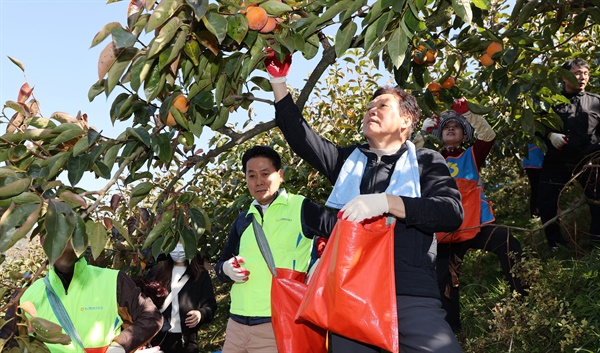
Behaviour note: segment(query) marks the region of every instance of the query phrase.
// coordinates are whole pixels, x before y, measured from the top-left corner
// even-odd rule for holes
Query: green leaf
[[[88,141],[88,147],[90,147],[101,137],[101,133],[93,129],[89,129],[85,138],[86,141]]]
[[[184,51],[188,58],[193,62],[195,66],[198,66],[199,62],[198,57],[199,59],[201,51],[198,41],[194,40],[190,40],[185,44]]]
[[[303,37],[306,39],[315,34],[317,27],[331,20],[336,16],[347,9],[352,6],[353,0],[343,0],[338,2],[337,2],[330,7],[322,14],[317,17],[308,27],[305,31]]]
[[[126,132],[129,136],[133,136],[134,137],[143,143],[145,146],[150,147],[150,136],[148,132],[148,131],[143,128],[134,128],[128,127],[127,129],[126,127]]]
[[[137,36],[134,35],[130,32],[126,30],[121,27],[116,27],[112,32],[112,38],[115,45],[117,49],[131,47],[135,44],[137,40]]]
[[[356,23],[352,21],[349,21],[341,26],[338,30],[336,34],[335,41],[335,51],[338,58],[343,56],[344,54],[349,48],[352,42],[352,40],[357,31],[358,27]]]
[[[141,85],[142,80],[146,77],[142,77],[142,71],[145,66],[146,62],[146,56],[142,55],[134,59],[131,68],[131,78],[130,85],[133,90],[137,93]]]
[[[227,34],[228,21],[224,16],[215,12],[208,12],[202,20],[208,31],[216,37],[218,43],[222,43],[225,38]]]
[[[0,187],[0,199],[9,198],[20,194],[28,189],[31,184],[32,180],[31,178],[23,178],[21,179],[17,179],[6,184]]]
[[[227,16],[227,35],[228,35],[239,44],[241,44],[245,37],[248,32],[248,21],[246,17],[242,14],[239,13],[234,16]]]
[[[389,55],[395,68],[400,68],[404,60],[408,46],[408,39],[401,27],[398,27],[393,33],[387,46],[388,47]]]
[[[186,259],[190,260],[196,255],[197,251],[197,245],[196,238],[193,231],[187,226],[184,226],[178,229],[181,236],[182,245],[184,246],[184,250]]]
[[[66,203],[62,202],[55,202],[49,199],[45,221],[45,225],[46,233],[43,245],[44,250],[49,259],[50,264],[53,264],[63,252],[75,228],[76,220],[76,215]]]
[[[144,93],[148,101],[152,101],[157,97],[161,90],[165,82],[165,76],[161,72],[159,65],[152,65],[152,70],[150,73],[150,77],[144,81]]]
[[[133,59],[137,53],[138,49],[134,48],[128,48],[124,49],[121,49],[115,61],[110,68],[108,72],[108,79],[106,80],[106,84],[105,91],[108,96],[119,82],[122,76],[126,69],[130,64]]]
[[[207,0],[186,0],[187,4],[193,8],[196,19],[196,20],[200,21],[201,19],[206,13],[209,7],[209,1]]]
[[[127,229],[127,227],[125,227],[117,221],[113,220],[113,225],[125,239],[127,242],[131,247],[134,247],[134,243],[132,242],[131,238]]]
[[[118,153],[121,147],[121,145],[117,145],[110,147],[106,152],[103,160],[104,164],[108,166],[112,166],[115,162],[118,155]]]
[[[88,92],[88,98],[89,102],[93,102],[94,98],[101,94],[103,91],[104,93],[105,85],[105,79],[102,79],[102,80],[95,82],[90,88]]]
[[[83,129],[77,125],[73,125],[70,129],[62,132],[50,143],[53,145],[58,145],[76,138],[82,136],[84,133]],[[53,129],[53,132],[58,131],[60,126],[58,127]]]
[[[88,237],[88,241],[92,251],[92,256],[95,260],[100,256],[103,251],[107,241],[107,230],[103,224],[97,223],[89,219],[86,223],[86,230]]]
[[[350,5],[350,7],[346,9],[343,15],[340,19],[340,20],[343,24],[347,24],[347,20],[351,19],[352,17],[356,15],[357,11],[364,6],[367,5],[367,0],[354,0]],[[337,42],[336,40],[336,44],[337,46]]]
[[[488,10],[490,6],[489,0],[472,0],[473,5],[482,10]]]
[[[98,176],[108,180],[109,179],[111,178],[111,173],[110,175],[111,169],[106,164],[101,161],[96,161],[92,167],[92,169]]]
[[[272,89],[271,85],[268,79],[264,77],[259,76],[255,76],[250,79],[251,83],[252,82],[263,90],[266,91],[271,91]]]
[[[147,54],[147,58],[151,59],[161,52],[170,42],[175,36],[178,30],[182,24],[182,20],[177,17],[173,17],[161,28],[159,33],[151,42]]]
[[[488,113],[495,109],[491,106],[480,105],[469,101],[468,100],[467,104],[470,111],[476,114],[483,115]]]
[[[523,131],[529,133],[532,137],[535,133],[535,118],[533,112],[529,109],[527,109],[522,112],[521,119],[521,124]]]
[[[171,141],[170,137],[168,133],[162,133],[161,135],[155,136],[151,139],[151,146],[154,151],[158,156],[159,160],[165,163],[169,163],[173,157],[173,153],[171,145]]]
[[[268,14],[280,17],[280,16],[290,12],[293,11],[293,8],[286,4],[280,1],[273,0],[269,0],[265,2],[264,2],[259,5],[260,7],[265,9],[268,13]]]
[[[107,24],[95,35],[93,39],[90,47],[93,47],[99,44],[105,40],[112,33],[114,29],[118,28],[122,29],[122,25],[118,22],[111,22]]]
[[[154,10],[149,19],[146,28],[147,33],[152,31],[156,29],[170,19],[181,4],[183,0],[162,0]]]
[[[452,0],[452,6],[457,15],[462,19],[464,23],[468,25],[471,24],[473,18],[473,14],[471,8],[471,0]],[[531,2],[535,2],[537,1],[533,1]]]
[[[71,240],[72,245],[76,255],[78,257],[82,256],[85,252],[87,248],[88,243],[88,239],[86,230],[86,226],[84,220],[78,215],[76,215],[76,219],[75,226]]]
[[[316,56],[318,52],[320,43],[319,40],[318,34],[315,34],[307,39],[306,39],[302,53],[304,58],[307,60],[309,60]]]
[[[90,155],[87,154],[75,157],[69,159],[67,164],[68,176],[69,181],[72,186],[75,186],[80,181],[84,174],[90,161]]]
[[[12,205],[6,210],[5,210],[0,219],[0,253],[4,254],[11,248],[21,239],[25,238],[30,231],[36,225],[42,206],[42,202],[37,203],[25,204],[20,206]]]
[[[179,32],[166,62],[160,65],[161,68],[171,63],[180,56],[181,52],[185,45],[189,34],[189,26],[183,26]]]
[[[47,179],[51,179],[58,175],[58,174],[64,166],[67,161],[68,161],[70,154],[65,152],[60,152],[54,156],[44,161],[42,164],[50,167],[47,177]]]

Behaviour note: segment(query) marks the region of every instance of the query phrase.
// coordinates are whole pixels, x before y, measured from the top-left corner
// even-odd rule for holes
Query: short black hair
[[[246,167],[247,163],[250,159],[258,157],[262,157],[266,158],[270,160],[277,171],[281,170],[281,159],[279,154],[275,150],[270,147],[262,145],[257,145],[252,147],[245,152],[242,157],[242,169],[245,175],[246,171]]]
[[[576,58],[566,61],[561,67],[567,70],[571,70],[572,67],[575,66],[583,67],[588,69],[589,70],[590,69],[588,63],[584,60],[580,58]]]

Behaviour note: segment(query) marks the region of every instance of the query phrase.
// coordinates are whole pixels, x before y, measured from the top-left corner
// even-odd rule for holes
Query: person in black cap
[[[447,313],[446,319],[456,333],[460,330],[459,277],[461,261],[469,249],[480,249],[493,252],[498,256],[504,274],[512,289],[523,295],[527,294],[520,280],[511,271],[522,252],[520,242],[504,227],[493,225],[495,218],[491,205],[484,194],[479,172],[494,143],[495,133],[487,121],[481,116],[469,111],[466,100],[463,98],[455,102],[453,109],[442,113],[439,118],[427,118],[423,125],[424,132],[429,132],[440,139],[444,145],[440,152],[446,159],[451,174],[455,179],[462,197],[462,203],[464,211],[464,219],[460,228],[454,232],[436,234],[438,242],[437,269],[438,283],[443,307]],[[471,144],[476,130],[477,134],[475,142]]]

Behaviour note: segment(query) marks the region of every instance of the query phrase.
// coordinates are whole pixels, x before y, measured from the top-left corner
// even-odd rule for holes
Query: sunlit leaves
[[[155,37],[150,45],[149,49],[147,53],[147,58],[150,59],[159,54],[161,50],[167,46],[171,40],[176,34],[182,22],[178,17],[173,17],[167,21],[165,25],[160,29],[158,36]]]
[[[471,4],[471,0],[452,0],[452,5],[457,15],[462,19],[464,23],[469,24],[472,22],[473,14],[472,15]]]
[[[62,253],[66,246],[76,225],[76,215],[70,207],[65,202],[55,202],[49,199],[45,221],[45,227],[46,233],[45,240],[43,243],[43,247],[49,259],[50,264],[53,264]]]
[[[112,32],[113,43],[114,42],[117,49],[133,46],[137,40],[137,36],[133,35],[131,32],[127,31],[121,27],[116,27]]]
[[[156,29],[170,19],[180,5],[182,4],[183,0],[162,0],[159,4],[154,10],[150,17],[147,24],[146,31],[148,32],[152,31]]]

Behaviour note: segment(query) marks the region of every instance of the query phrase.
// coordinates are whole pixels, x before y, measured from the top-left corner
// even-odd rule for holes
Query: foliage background
[[[239,166],[240,155],[249,145],[265,143],[276,147],[285,158],[286,188],[322,203],[331,187],[290,151],[272,122],[255,124],[252,108],[257,104],[272,104],[260,94],[271,91],[261,66],[267,44],[280,55],[295,51],[295,61],[321,56],[305,85],[293,93],[314,129],[342,145],[361,141],[360,124],[366,102],[384,73],[416,95],[425,116],[448,109],[455,98],[467,96],[471,110],[484,114],[499,135],[484,172],[488,197],[495,202],[498,222],[512,228],[529,253],[518,274],[528,280],[532,291],[526,298],[513,298],[500,274],[494,257],[471,251],[464,265],[462,300],[465,329],[459,336],[466,352],[598,352],[598,253],[589,247],[585,203],[576,184],[570,186],[560,203],[572,247],[556,254],[546,251],[541,224],[527,216],[527,185],[519,166],[529,141],[535,140],[535,132],[559,123],[551,105],[564,101],[558,82],[566,73],[557,66],[568,57],[585,57],[592,65],[591,92],[599,87],[597,34],[600,17],[599,1],[516,1],[511,8],[506,1],[285,1],[250,1],[283,20],[276,35],[248,32],[239,1],[131,1],[125,23],[108,23],[92,41],[93,45],[105,44],[98,69],[100,78],[89,90],[90,101],[103,94],[113,100],[109,121],[130,124],[116,139],[107,138],[89,126],[85,114],[76,116],[60,113],[43,116],[28,84],[23,84],[18,100],[6,102],[1,117],[8,127],[0,139],[0,158],[7,166],[0,168],[0,250],[0,262],[24,238],[36,243],[38,234],[53,240],[44,253],[53,261],[69,241],[94,264],[121,269],[134,276],[143,273],[161,251],[169,251],[180,238],[184,241],[188,257],[199,250],[211,263],[217,259],[232,220],[250,201]],[[2,295],[7,306],[11,295],[45,271],[39,247],[25,258],[17,256],[2,264]],[[228,304],[228,286],[215,282],[219,294],[220,316],[202,332],[204,352],[220,349]],[[502,42],[504,47],[491,66],[481,66],[478,60],[491,42]],[[98,179],[98,190],[85,190],[78,185],[85,172]],[[189,111],[183,114],[172,107],[173,98],[184,94],[190,103]],[[435,92],[426,88],[432,82],[443,82],[452,76],[458,85]],[[248,111],[248,121],[238,124],[228,122],[230,112]],[[423,55],[420,46],[438,55],[430,65],[415,61]],[[216,133],[207,146],[195,145],[206,130]],[[173,127],[164,126],[169,111],[179,123]],[[138,39],[143,31],[151,38],[147,44]],[[16,57],[12,59],[19,69],[26,70]],[[124,91],[111,95],[117,86]]]

